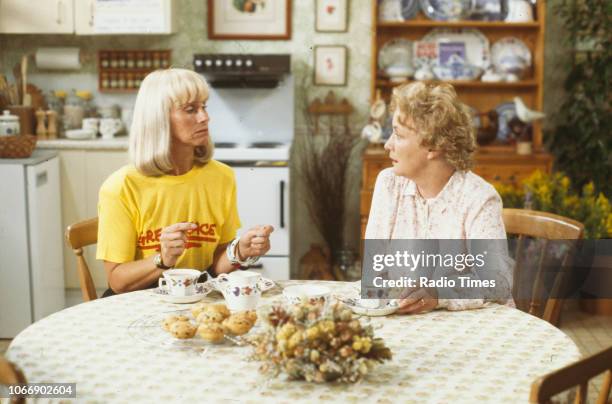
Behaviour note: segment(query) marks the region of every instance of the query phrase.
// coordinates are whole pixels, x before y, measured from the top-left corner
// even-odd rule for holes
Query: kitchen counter
[[[99,150],[127,150],[128,146],[128,136],[121,136],[113,139],[103,139],[99,138],[87,140],[81,140],[65,139],[65,138],[54,140],[38,140],[36,146],[39,149],[73,149],[82,150],[86,149]]]

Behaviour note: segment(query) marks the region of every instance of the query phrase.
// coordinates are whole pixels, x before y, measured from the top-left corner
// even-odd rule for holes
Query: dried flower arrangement
[[[266,324],[265,330],[251,339],[255,346],[252,359],[263,361],[260,371],[276,376],[283,372],[291,379],[304,379],[309,382],[321,383],[334,381],[348,383],[354,383],[362,379],[376,364],[392,359],[392,354],[381,338],[375,338],[371,325],[363,325],[358,319],[354,318],[351,310],[340,304],[329,306],[323,313],[320,306],[305,304],[286,309],[280,306],[273,307],[263,318]]]

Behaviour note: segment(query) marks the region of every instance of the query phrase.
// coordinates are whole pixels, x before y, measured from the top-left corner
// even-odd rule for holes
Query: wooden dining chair
[[[563,301],[560,297],[560,293],[564,288],[569,274],[565,270],[571,264],[576,246],[576,240],[582,239],[584,231],[584,225],[578,221],[551,213],[522,209],[503,209],[503,219],[507,234],[518,236],[515,249],[514,284],[513,294],[518,308],[543,319],[558,327]],[[560,270],[556,272],[552,287],[546,298],[541,299],[545,292],[545,266],[549,257],[549,244],[551,240],[569,240],[574,242],[569,245],[560,260]],[[525,253],[525,246],[528,239],[543,239],[541,251],[539,255],[535,274],[526,274]],[[519,288],[523,287],[522,279],[526,279],[532,275],[534,279],[529,299],[525,299],[523,291],[519,292]]]
[[[2,356],[0,356],[0,385],[24,384],[28,382],[27,381],[23,373],[12,363],[7,360]],[[20,404],[26,402],[24,397],[11,398],[10,403],[18,403]]]
[[[89,219],[71,225],[67,227],[65,234],[66,239],[76,256],[77,260],[77,267],[79,276],[79,280],[83,298],[85,302],[97,299],[97,295],[94,283],[88,266],[83,254],[83,247],[97,243],[98,217]]]
[[[574,404],[586,403],[589,380],[605,372],[599,395],[596,404],[604,404],[612,402],[609,401],[612,382],[612,346],[602,351],[589,357],[550,373],[536,380],[532,384],[531,389],[530,402],[535,403],[551,403],[551,397],[578,385],[578,389]]]

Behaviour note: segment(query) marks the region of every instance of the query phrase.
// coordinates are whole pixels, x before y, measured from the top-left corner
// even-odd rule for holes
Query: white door
[[[89,35],[94,34],[94,20],[95,12],[96,0],[76,0],[75,3],[74,15],[74,19],[75,31],[77,35]]]
[[[242,226],[241,233],[256,225],[270,224],[274,227],[274,231],[271,235],[271,248],[267,256],[289,256],[289,171],[288,167],[232,167],[236,175],[238,208]]]
[[[24,166],[17,164],[0,164],[0,193],[1,197],[0,202],[0,338],[13,338],[33,321],[30,291],[30,266],[28,250],[28,238],[25,179]]]
[[[74,13],[73,0],[0,0],[0,33],[74,33]]]
[[[31,280],[32,296],[34,304],[34,321],[38,320],[65,307],[65,294],[64,271],[62,248],[64,244],[61,213],[59,166],[58,158],[54,158],[36,165],[27,167],[27,179],[29,223],[31,266]]]

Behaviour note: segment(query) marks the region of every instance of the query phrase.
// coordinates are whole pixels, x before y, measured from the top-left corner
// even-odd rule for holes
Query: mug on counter
[[[123,124],[120,118],[102,118],[100,121],[100,126],[99,130],[101,134],[103,139],[111,139],[123,128]]]
[[[89,118],[84,118],[83,121],[82,125],[82,129],[93,130],[94,130],[97,134],[99,130],[100,118],[91,117]]]

